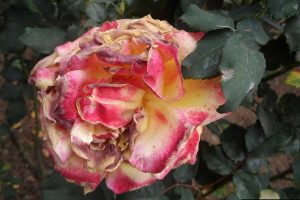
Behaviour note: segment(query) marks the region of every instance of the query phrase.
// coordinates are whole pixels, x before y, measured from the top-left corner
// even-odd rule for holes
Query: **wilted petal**
[[[108,174],[106,178],[106,183],[108,187],[109,188],[115,192],[113,193],[119,194],[128,191],[134,190],[148,185],[152,183],[156,180],[150,173],[145,173],[137,169],[128,163],[124,162],[116,169],[116,170]]]
[[[93,141],[94,125],[93,125],[78,118],[73,125],[73,126],[70,133],[71,141],[73,143],[80,145],[84,144],[88,144],[88,145]]]
[[[154,92],[157,96],[162,97],[163,95],[164,78],[163,80],[164,72],[164,65],[163,60],[158,50],[154,48],[151,48],[149,52],[149,59],[147,65],[147,70],[144,76],[143,75],[143,79],[146,85],[148,85]]]
[[[55,65],[50,65],[52,66],[42,67],[41,67],[37,69],[33,72],[32,73],[29,80],[29,84],[30,83],[36,84],[34,85],[41,90],[46,90],[48,87],[53,86],[54,86],[56,78],[57,78],[59,69],[59,66]]]
[[[78,111],[82,119],[94,124],[100,123],[108,127],[115,129],[119,128],[129,123],[137,109],[141,108],[144,91],[133,86],[128,84],[97,84],[92,88],[92,92],[91,96],[81,98],[77,101]]]
[[[197,129],[196,127],[193,132],[190,136],[187,142],[180,153],[179,154],[173,168],[176,168],[180,166],[185,163],[194,164],[195,164],[197,157],[198,148],[199,148],[200,137],[202,133],[203,129],[200,125]]]
[[[171,34],[175,39],[177,42],[179,46],[179,59],[181,63],[185,57],[193,51],[196,47],[197,43],[204,35],[204,33],[203,32],[193,33],[189,33],[185,31],[179,31]]]
[[[171,105],[180,109],[184,111],[187,115],[191,124],[197,125],[201,124],[205,125],[211,122],[221,118],[228,114],[220,114],[216,111],[219,106],[225,103],[225,99],[222,90],[221,86],[220,77],[204,80],[184,80],[185,95],[181,100],[171,103]]]
[[[46,133],[46,139],[48,139],[54,152],[57,156],[59,159],[61,163],[65,163],[68,160],[72,153],[72,150],[70,146],[70,139],[67,132],[66,131],[63,127],[56,123],[52,123],[46,119],[42,117],[42,124],[43,128]]]
[[[147,97],[145,99],[144,109],[147,114],[148,118],[147,127],[144,131],[139,133],[136,137],[134,144],[132,148],[132,153],[129,162],[134,166],[140,170],[144,172],[158,173],[164,170],[171,163],[169,162],[174,162],[173,158],[177,156],[179,148],[182,142],[187,138],[190,133],[191,127],[186,122],[185,115],[181,112],[171,107],[166,103],[160,100],[155,97]]]

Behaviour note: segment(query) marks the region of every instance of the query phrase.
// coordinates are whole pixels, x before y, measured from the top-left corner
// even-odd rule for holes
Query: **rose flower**
[[[68,180],[84,186],[85,192],[93,191],[105,178],[107,186],[117,194],[143,187],[163,178],[173,169],[187,163],[191,164],[195,163],[198,146],[203,126],[224,116],[216,112],[217,108],[225,102],[220,83],[220,77],[204,80],[183,80],[180,65],[184,58],[195,49],[197,41],[202,37],[204,33],[191,33],[177,30],[165,21],[154,20],[149,16],[139,19],[125,19],[105,23],[100,27],[93,28],[76,40],[56,47],[54,53],[38,62],[32,71],[29,81],[38,88],[38,96],[40,103],[40,119],[44,134],[43,138],[47,149],[55,162],[55,168]]]

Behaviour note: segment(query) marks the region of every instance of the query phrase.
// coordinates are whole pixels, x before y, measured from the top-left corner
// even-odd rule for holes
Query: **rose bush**
[[[38,62],[32,71],[29,81],[37,87],[40,104],[40,119],[44,133],[45,145],[55,162],[55,167],[66,179],[84,186],[86,192],[94,190],[102,180],[106,179],[106,185],[117,194],[145,186],[165,177],[171,170],[180,166],[185,163],[195,164],[202,127],[207,124],[225,115],[217,113],[216,109],[225,102],[221,88],[220,77],[204,80],[183,80],[180,67],[182,60],[194,50],[203,33],[190,33],[176,29],[164,21],[154,20],[149,16],[139,19],[125,19],[105,23],[100,27],[93,28],[73,42],[68,42],[56,48],[54,53]]]

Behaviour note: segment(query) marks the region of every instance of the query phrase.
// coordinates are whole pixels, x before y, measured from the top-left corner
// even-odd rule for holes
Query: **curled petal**
[[[183,148],[181,148],[182,150],[179,154],[177,158],[176,162],[173,167],[174,168],[176,168],[180,166],[185,163],[194,164],[195,164],[197,157],[198,148],[199,148],[200,137],[202,133],[203,129],[200,125],[198,128],[196,128],[190,136],[187,142]]]
[[[59,66],[55,65],[50,65],[52,66],[43,67],[33,72],[32,73],[29,80],[29,83],[35,84],[35,86],[41,90],[45,90],[49,87],[54,86],[56,78],[57,78],[59,69]]]
[[[78,111],[82,119],[94,124],[100,123],[104,125],[113,129],[116,129],[126,125],[130,122],[136,110],[140,108],[142,104],[142,100],[144,93],[144,91],[133,86],[128,84],[98,84],[93,87],[92,90],[91,96],[81,98],[77,101]]]
[[[106,178],[106,183],[108,187],[109,188],[115,192],[113,193],[119,194],[128,191],[134,190],[148,185],[152,183],[156,180],[150,173],[145,173],[137,169],[128,163],[124,162],[116,169],[116,170],[111,173],[108,174]]]
[[[181,144],[188,136],[192,127],[186,122],[185,115],[181,112],[176,110],[171,107],[166,103],[161,101],[155,97],[150,97],[152,98],[145,99],[144,109],[147,114],[148,118],[147,127],[143,132],[138,133],[135,140],[134,144],[132,148],[132,153],[129,162],[134,166],[140,170],[144,172],[159,173],[175,161],[172,159],[177,156],[178,151]]]
[[[44,118],[42,118],[42,124],[43,128],[46,133],[46,134],[45,138],[50,141],[49,142],[53,151],[61,163],[65,163],[68,160],[72,153],[72,150],[70,146],[70,140],[66,131],[63,127],[55,123],[51,123],[51,122]]]
[[[194,33],[190,33],[183,31],[178,31],[170,34],[174,37],[177,42],[179,46],[179,59],[181,63],[185,57],[193,51],[196,47],[197,43],[204,35],[204,33],[202,32]]]
[[[86,144],[88,144],[89,145],[93,140],[94,127],[93,125],[78,118],[75,122],[71,130],[70,134],[71,142],[79,145]]]

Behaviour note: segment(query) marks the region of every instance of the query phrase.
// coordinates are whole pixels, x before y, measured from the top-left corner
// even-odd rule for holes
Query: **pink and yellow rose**
[[[191,33],[177,30],[165,21],[154,20],[149,16],[139,19],[125,19],[105,23],[100,27],[93,28],[73,42],[68,42],[56,48],[54,53],[38,62],[31,73],[30,82],[38,88],[38,95],[40,103],[40,118],[44,134],[45,144],[55,162],[55,168],[68,180],[84,186],[86,192],[93,190],[105,179],[108,187],[118,194],[145,186],[165,177],[171,170],[186,163],[195,164],[202,127],[207,124],[224,116],[216,112],[217,108],[225,102],[220,83],[220,77],[204,80],[183,80],[180,67],[182,60],[195,49],[197,41],[202,37],[204,33]]]

